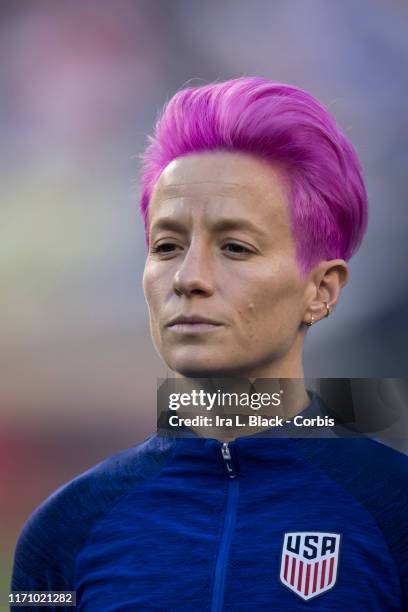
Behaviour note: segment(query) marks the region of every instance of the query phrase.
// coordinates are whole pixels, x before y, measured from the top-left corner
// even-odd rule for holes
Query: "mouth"
[[[171,320],[166,326],[171,332],[182,334],[200,334],[214,331],[222,326],[221,322],[198,316],[180,316]]]
[[[201,322],[196,322],[194,323],[176,323],[169,326],[168,325],[168,329],[173,332],[181,334],[198,334],[207,333],[215,330],[220,328],[222,324],[217,324]]]

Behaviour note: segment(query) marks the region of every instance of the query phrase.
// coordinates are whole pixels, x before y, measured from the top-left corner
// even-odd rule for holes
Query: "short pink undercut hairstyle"
[[[142,156],[142,186],[140,207],[144,220],[146,243],[149,248],[148,209],[153,189],[162,172],[172,160],[190,154],[213,151],[238,151],[252,154],[276,164],[284,169],[289,180],[292,231],[296,245],[297,258],[301,272],[305,274],[320,261],[338,258],[348,260],[358,250],[367,226],[367,197],[360,164],[353,146],[337,126],[335,120],[321,104],[309,93],[293,86],[274,82],[260,77],[244,77],[222,82],[179,90],[164,107],[156,124],[154,134],[149,140],[149,144]]]

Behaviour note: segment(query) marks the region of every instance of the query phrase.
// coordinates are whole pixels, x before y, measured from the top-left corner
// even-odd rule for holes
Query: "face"
[[[285,179],[280,171],[265,161],[248,154],[224,152],[212,152],[192,155],[176,159],[165,168],[152,194],[149,211],[149,250],[144,271],[143,286],[149,309],[151,333],[155,347],[170,369],[184,376],[267,376],[274,364],[295,358],[301,347],[299,340],[304,334],[302,322],[306,305],[305,295],[306,283],[301,277],[296,260]],[[173,324],[174,320],[181,317],[185,319]],[[295,375],[288,371],[287,376]]]

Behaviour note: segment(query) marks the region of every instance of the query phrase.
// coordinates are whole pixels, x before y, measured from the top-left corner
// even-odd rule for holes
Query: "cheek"
[[[146,302],[148,306],[152,333],[155,333],[156,326],[160,313],[162,301],[161,292],[160,288],[161,284],[157,282],[156,275],[151,270],[147,268],[144,273],[143,280],[143,289]]]
[[[154,346],[159,353],[161,353],[161,346],[160,325],[159,323],[160,319],[161,303],[159,287],[161,285],[155,281],[154,275],[149,270],[145,270],[143,278],[143,287],[145,298],[148,308],[151,338]]]
[[[146,263],[144,269],[143,275],[142,282],[143,289],[146,300],[147,302],[149,298],[150,286],[151,283],[150,278],[150,271],[147,262]]]
[[[153,266],[147,264],[144,271],[143,280],[143,288],[146,300],[150,308],[154,306],[157,302],[159,298],[160,294],[160,288],[161,284],[159,280],[157,272]]]
[[[262,313],[263,308],[258,299],[254,298],[249,300],[247,299],[240,303],[239,307],[235,307],[237,317],[234,322],[234,330],[235,340],[241,348],[246,351],[252,351],[255,344],[258,344],[261,336],[260,324],[263,320]]]
[[[276,335],[289,329],[296,328],[299,314],[299,306],[301,298],[301,292],[297,283],[297,279],[288,274],[280,278],[273,277],[265,278],[262,283],[256,284],[253,291],[248,287],[247,298],[239,310],[241,320],[247,329],[249,339],[256,337],[261,341],[267,335]]]

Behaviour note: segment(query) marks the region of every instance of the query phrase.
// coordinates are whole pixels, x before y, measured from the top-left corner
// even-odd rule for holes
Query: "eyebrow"
[[[220,219],[212,223],[211,224],[211,229],[218,233],[231,230],[246,230],[261,237],[265,237],[266,233],[265,231],[247,219],[239,218],[232,219],[228,218],[229,219]],[[154,230],[168,230],[186,234],[186,225],[182,222],[170,217],[162,217],[153,223],[151,229],[151,233]]]

